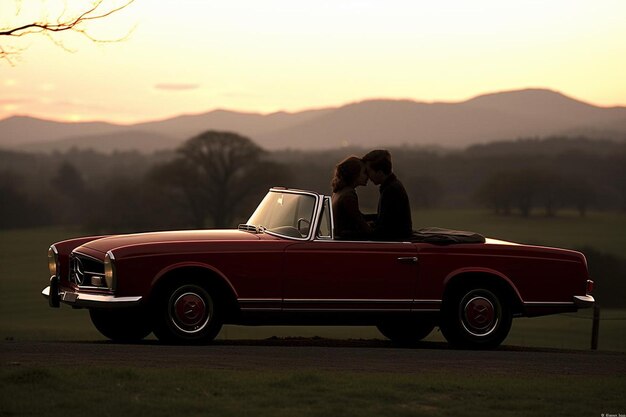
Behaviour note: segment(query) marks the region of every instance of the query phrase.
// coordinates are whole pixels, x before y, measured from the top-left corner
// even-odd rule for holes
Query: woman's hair
[[[334,175],[331,183],[332,191],[336,192],[348,186],[354,186],[356,183],[361,173],[363,163],[361,159],[355,156],[350,156],[336,165]]]

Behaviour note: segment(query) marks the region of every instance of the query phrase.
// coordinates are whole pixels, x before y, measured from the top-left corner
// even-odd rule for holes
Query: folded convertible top
[[[469,243],[485,243],[485,238],[483,235],[473,232],[456,230],[434,227],[426,227],[413,232],[411,240],[412,242],[421,243],[428,243],[442,245]]]

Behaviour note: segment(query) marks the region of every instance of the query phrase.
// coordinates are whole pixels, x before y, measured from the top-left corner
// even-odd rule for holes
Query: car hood
[[[221,241],[259,240],[259,236],[249,232],[234,230],[191,230],[189,231],[178,231],[156,232],[108,236],[85,243],[82,247],[99,252],[104,253],[110,250],[121,247],[146,244],[184,242]]]

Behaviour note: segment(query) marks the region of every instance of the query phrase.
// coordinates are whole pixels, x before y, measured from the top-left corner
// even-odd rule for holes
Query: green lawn
[[[602,413],[624,413],[626,405],[623,395],[626,381],[623,375],[601,376],[551,375],[550,379],[531,373],[512,376],[489,372],[430,372],[415,374],[367,373],[320,371],[287,372],[283,371],[225,371],[198,369],[167,369],[83,367],[66,368],[44,367],[0,367],[0,416],[83,416],[86,412],[91,416],[207,416],[347,416],[499,416],[598,416]]]

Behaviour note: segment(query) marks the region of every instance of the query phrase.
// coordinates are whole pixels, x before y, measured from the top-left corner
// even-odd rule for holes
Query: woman
[[[366,239],[371,231],[370,227],[359,209],[358,197],[355,188],[358,186],[366,186],[368,179],[365,166],[359,157],[351,156],[342,161],[336,166],[334,176],[331,183],[333,193],[332,196],[332,203],[334,219],[335,239],[353,240]]]

